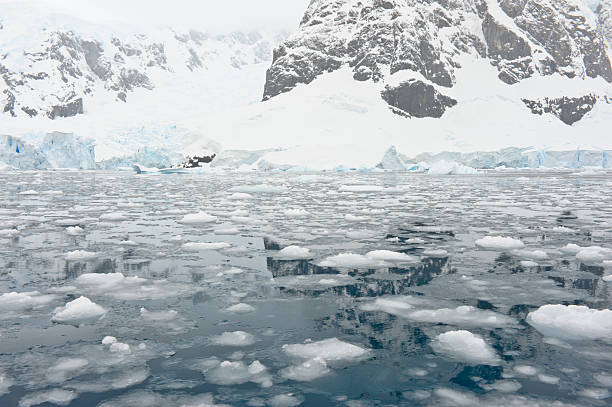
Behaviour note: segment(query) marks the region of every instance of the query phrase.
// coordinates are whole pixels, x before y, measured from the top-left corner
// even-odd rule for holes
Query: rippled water
[[[467,177],[399,174],[257,174],[137,176],[129,173],[73,172],[0,173],[0,295],[0,385],[0,406],[29,406],[50,401],[69,406],[200,406],[216,404],[289,406],[360,405],[608,405],[612,382],[612,338],[605,331],[598,339],[545,337],[525,321],[528,313],[546,304],[583,305],[599,310],[609,308],[612,283],[604,280],[612,263],[601,259],[583,263],[562,247],[568,245],[612,247],[612,184],[610,175],[579,176],[561,172],[495,173]],[[463,329],[472,333],[492,351],[488,361],[469,361],[441,347],[438,335]],[[105,313],[66,321],[57,316],[60,307],[82,296],[104,308]],[[503,236],[521,240],[527,246],[521,250],[483,250],[474,243],[485,236]],[[413,258],[387,260],[364,254],[376,250],[403,252]],[[279,250],[294,245],[300,255],[283,256]],[[106,336],[115,336],[118,344],[101,343]],[[200,222],[194,224],[188,215],[200,212]],[[468,358],[479,352],[467,345]],[[319,348],[293,346],[312,343]],[[188,243],[225,243],[210,246]]]

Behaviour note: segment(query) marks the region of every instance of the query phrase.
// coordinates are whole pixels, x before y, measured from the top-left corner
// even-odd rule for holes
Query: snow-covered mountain
[[[375,168],[389,150],[401,153],[404,158],[444,152],[493,152],[514,146],[512,162],[530,166],[547,164],[539,158],[547,152],[586,151],[590,154],[562,154],[558,157],[579,157],[566,163],[554,159],[554,166],[608,165],[606,155],[612,152],[612,66],[611,62],[612,8],[611,0],[312,0],[296,32],[253,31],[216,34],[180,27],[136,31],[134,27],[84,23],[73,17],[45,12],[17,3],[2,12],[0,36],[0,70],[4,78],[0,119],[4,133],[23,138],[24,145],[41,146],[52,130],[81,136],[79,151],[87,152],[94,143],[96,160],[108,169],[139,161],[148,166],[174,164],[186,156],[212,150],[218,155],[212,165],[264,169],[292,169]],[[36,15],[36,29],[25,23]],[[505,161],[506,155],[488,154]],[[388,162],[403,162],[399,155]]]

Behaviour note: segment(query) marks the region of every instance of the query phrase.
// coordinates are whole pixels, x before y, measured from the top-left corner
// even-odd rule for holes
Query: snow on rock
[[[477,247],[488,250],[504,251],[508,250],[521,249],[525,246],[523,242],[519,240],[510,237],[494,236],[486,236],[486,237],[476,240],[475,243]]]
[[[277,252],[275,257],[287,260],[291,260],[308,259],[313,257],[308,248],[306,248],[294,245],[292,245],[284,248]]]
[[[65,256],[66,260],[73,261],[82,261],[91,260],[99,256],[96,252],[91,252],[83,250],[76,250],[74,251],[68,252]]]
[[[232,332],[225,332],[218,336],[212,337],[212,342],[217,345],[224,346],[247,346],[251,345],[255,342],[255,338],[252,334],[242,331],[234,331]]]
[[[19,402],[19,407],[30,407],[39,405],[45,403],[49,403],[61,406],[66,406],[79,395],[73,391],[61,389],[53,389],[47,391],[37,392],[24,396]]]
[[[530,312],[527,316],[527,322],[545,336],[566,340],[583,340],[612,339],[612,311],[608,309],[599,310],[590,308],[586,306],[550,304],[539,307],[537,310]]]
[[[82,322],[97,319],[103,316],[106,312],[106,310],[86,297],[82,296],[72,301],[67,303],[62,307],[58,307],[54,312],[52,319],[52,321],[62,323],[67,323]]]
[[[280,371],[280,375],[285,378],[296,381],[312,381],[324,376],[331,372],[327,365],[326,361],[322,358],[317,357],[307,360],[300,364],[286,367]]]
[[[222,242],[189,242],[182,245],[183,249],[189,251],[197,251],[216,250],[225,249],[231,247],[230,243]]]
[[[192,214],[185,215],[179,223],[190,225],[201,225],[216,222],[217,218],[216,216],[210,215],[205,212],[200,211],[200,212]]]
[[[464,330],[457,330],[455,331],[449,331],[438,335],[431,345],[435,352],[444,356],[463,362],[471,364],[483,364],[496,365],[500,363],[500,359],[491,346],[486,343],[483,338],[468,331]]]
[[[370,351],[355,345],[341,341],[336,338],[330,338],[315,342],[307,342],[303,344],[286,344],[282,346],[284,352],[291,356],[307,359],[319,358],[325,361],[335,361],[358,360],[367,356]]]

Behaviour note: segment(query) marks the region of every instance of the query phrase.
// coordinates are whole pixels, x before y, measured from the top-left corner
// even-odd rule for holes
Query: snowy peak
[[[308,84],[322,74],[347,66],[352,68],[354,80],[379,82],[383,84],[381,96],[391,105],[394,112],[411,117],[439,117],[452,104],[444,89],[457,85],[457,72],[465,58],[485,59],[497,68],[499,81],[512,85],[528,78],[547,77],[556,74],[575,79],[600,78],[612,82],[612,70],[603,28],[609,21],[605,10],[606,1],[600,6],[599,21],[589,18],[581,4],[571,0],[474,0],[443,1],[427,0],[313,0],[305,13],[298,31],[274,51],[273,62],[267,73],[264,100],[292,90],[299,84]],[[396,103],[398,98],[387,97],[391,93],[407,93],[406,103]],[[411,79],[411,84],[405,83],[397,78]]]

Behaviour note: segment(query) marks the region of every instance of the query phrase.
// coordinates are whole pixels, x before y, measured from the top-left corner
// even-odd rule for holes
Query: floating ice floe
[[[73,391],[61,389],[53,389],[47,391],[37,392],[24,396],[19,402],[19,407],[30,407],[39,405],[45,403],[49,403],[61,406],[66,406],[79,395]]]
[[[428,249],[423,251],[423,255],[430,257],[447,257],[449,252],[443,249]]]
[[[283,394],[274,396],[267,400],[266,404],[271,407],[295,407],[303,403],[303,399],[291,393],[289,394]]]
[[[54,312],[52,319],[53,322],[65,323],[84,322],[97,319],[103,316],[107,312],[104,308],[93,302],[87,297],[82,296],[67,303],[62,307],[58,307]]]
[[[322,267],[343,268],[382,268],[389,267],[389,263],[362,255],[353,253],[343,253],[329,257],[318,264]]]
[[[318,357],[311,359],[309,359],[300,364],[286,367],[280,371],[280,375],[285,378],[296,381],[312,381],[324,376],[331,372],[324,359]]]
[[[254,307],[248,304],[244,303],[239,303],[231,306],[225,309],[227,312],[236,313],[246,313],[254,311],[255,309]]]
[[[489,250],[494,250],[503,251],[510,250],[521,249],[525,246],[523,242],[519,240],[510,237],[494,236],[486,236],[486,237],[476,240],[475,243],[478,247]]]
[[[597,246],[582,247],[576,254],[576,259],[583,263],[588,264],[597,264],[601,263],[606,260],[612,260],[612,249],[605,248]]]
[[[232,194],[226,199],[235,200],[247,200],[255,198],[251,195],[247,193],[236,192]]]
[[[258,384],[263,387],[268,387],[272,386],[272,377],[268,372],[266,367],[257,360],[248,365],[240,361],[224,361],[204,373],[208,382],[221,385],[234,385],[249,382],[253,382]]]
[[[122,246],[136,246],[139,244],[134,241],[130,240],[123,240],[122,242],[121,240],[119,244]]]
[[[66,253],[65,258],[66,260],[73,261],[83,261],[90,260],[94,259],[98,257],[98,254],[94,252],[91,252],[83,250],[77,250]]]
[[[97,295],[102,295],[114,298],[126,300],[161,299],[171,297],[175,297],[191,290],[185,285],[177,283],[173,283],[166,280],[152,280],[134,276],[125,276],[121,273],[86,273],[79,276],[74,282],[77,287],[83,291]]]
[[[599,310],[590,308],[586,306],[568,305],[555,305],[549,304],[540,307],[536,310],[529,313],[526,318],[527,322],[545,336],[566,340],[583,340],[612,339],[612,311],[608,309]]]
[[[272,193],[274,194],[286,192],[286,189],[284,188],[268,184],[261,184],[257,185],[246,185],[236,186],[230,189],[231,192],[235,192],[251,194],[260,193]]]
[[[302,218],[310,216],[309,212],[301,208],[297,208],[295,209],[289,209],[284,211],[284,215],[291,218]]]
[[[491,346],[486,343],[483,338],[468,331],[464,330],[457,330],[455,331],[449,331],[438,335],[431,345],[435,352],[441,355],[463,362],[471,364],[481,364],[496,365],[500,363],[500,359]]]
[[[375,250],[369,252],[365,255],[367,258],[395,263],[414,262],[419,260],[412,256],[408,255],[404,253],[391,251],[387,250]]]
[[[0,295],[0,312],[5,316],[7,312],[10,313],[16,311],[21,311],[29,309],[33,309],[45,306],[55,300],[57,297],[51,294],[44,295],[37,291],[30,292],[23,292],[19,293],[15,292],[11,292]]]
[[[84,229],[79,226],[70,226],[66,228],[65,231],[68,235],[75,236],[81,235],[85,233]]]
[[[230,243],[222,242],[191,242],[183,244],[183,250],[194,251],[217,250],[225,249],[231,247]]]
[[[575,255],[583,249],[584,248],[580,246],[575,244],[567,244],[567,245],[561,248],[560,249],[561,252]]]
[[[113,212],[105,214],[104,214],[99,217],[100,221],[117,222],[119,222],[127,220],[127,217],[121,213],[117,212]]]
[[[337,190],[343,192],[366,193],[372,193],[381,192],[385,189],[383,186],[373,185],[341,185]]]
[[[611,395],[611,394],[609,390],[604,388],[586,388],[578,392],[578,396],[579,395],[583,397],[590,398],[598,400],[608,399]]]
[[[307,259],[312,258],[312,254],[310,252],[308,248],[293,245],[285,247],[276,253],[275,257],[287,260],[292,260]]]
[[[192,214],[188,214],[183,217],[179,222],[180,223],[188,225],[201,225],[216,222],[217,218],[216,216],[210,215],[208,213],[200,211],[200,212]]]
[[[291,356],[307,359],[319,358],[327,362],[332,361],[358,360],[367,356],[370,352],[363,348],[340,340],[336,338],[327,339],[315,342],[309,342],[302,344],[286,344],[282,346],[284,352]]]
[[[79,371],[86,367],[89,363],[88,359],[82,358],[63,358],[58,360],[56,364],[50,367],[47,374],[47,378],[54,383],[61,383],[65,381]]]
[[[178,319],[178,312],[174,310],[160,311],[150,311],[143,307],[140,310],[140,314],[143,319],[150,321],[172,321]]]
[[[367,217],[352,215],[354,214],[346,214],[344,218],[346,221],[353,222],[363,222],[368,220],[368,218]]]
[[[0,238],[14,238],[20,234],[19,230],[15,229],[1,229],[0,232]]]
[[[19,195],[28,196],[32,196],[40,194],[37,191],[33,190],[27,190],[25,191],[19,192]]]
[[[225,332],[218,336],[212,337],[212,342],[217,345],[226,346],[247,346],[251,345],[255,342],[255,338],[252,334],[242,331],[234,331],[232,332]]]
[[[512,250],[511,254],[516,256],[518,257],[525,258],[531,260],[545,260],[549,258],[548,254],[545,251],[541,250],[532,250],[522,249]]]
[[[487,310],[483,310],[470,306],[463,305],[451,308],[415,309],[416,306],[431,306],[434,304],[428,303],[422,303],[420,299],[408,296],[398,296],[394,297],[388,297],[378,298],[373,302],[362,305],[361,309],[368,311],[381,311],[415,321],[438,324],[439,323],[470,327],[508,327],[516,325],[516,321],[512,318],[502,314]]]
[[[439,405],[456,407],[457,406],[463,406],[470,407],[475,406],[480,404],[478,399],[475,395],[471,393],[463,392],[458,391],[447,388],[439,388],[434,391],[435,395],[441,399],[442,399],[443,403],[439,403]]]
[[[217,229],[212,232],[216,235],[237,235],[241,233],[240,229],[236,228],[220,228],[222,229]]]

